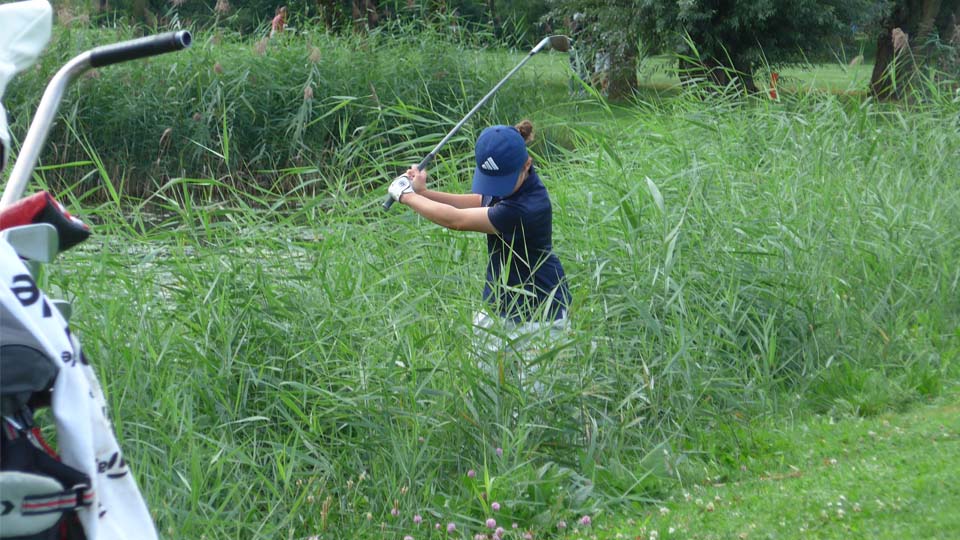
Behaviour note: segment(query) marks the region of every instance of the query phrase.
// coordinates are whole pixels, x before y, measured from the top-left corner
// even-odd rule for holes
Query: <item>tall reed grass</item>
[[[571,340],[536,357],[538,390],[481,371],[472,343],[471,314],[480,307],[484,255],[481,236],[441,230],[397,206],[390,214],[376,213],[381,196],[349,188],[374,162],[383,174],[400,170],[433,145],[429,133],[450,111],[425,86],[418,98],[378,109],[397,119],[346,132],[330,152],[352,152],[321,194],[315,194],[313,173],[286,172],[295,185],[281,193],[240,187],[220,178],[171,180],[145,201],[130,201],[121,194],[99,204],[74,191],[73,202],[97,226],[98,236],[58,265],[45,285],[77,301],[76,327],[104,382],[117,430],[164,535],[183,538],[471,538],[492,518],[516,538],[526,530],[546,538],[587,514],[595,522],[659,498],[669,486],[696,481],[707,463],[743,463],[756,443],[750,418],[795,414],[868,415],[937,393],[947,379],[956,379],[960,339],[960,206],[960,102],[946,94],[910,109],[820,95],[789,96],[778,102],[686,95],[633,103],[628,107],[547,104],[524,112],[545,129],[536,152],[555,205],[555,247],[570,276],[574,299]],[[445,190],[467,190],[470,152],[456,145],[432,172]],[[490,118],[513,121],[515,111],[493,108]],[[209,188],[221,191],[220,200],[202,196]],[[101,182],[118,183],[101,168]]]
[[[452,35],[434,26],[419,24],[404,29],[389,27],[367,34],[332,35],[320,27],[306,27],[278,38],[257,40],[219,29],[194,31],[194,46],[180,53],[94,71],[68,92],[43,157],[45,163],[78,163],[51,176],[61,187],[73,184],[108,195],[93,179],[86,179],[88,144],[93,143],[112,177],[122,177],[128,193],[144,197],[155,191],[157,179],[213,177],[232,184],[260,183],[269,188],[275,170],[311,170],[337,175],[340,171],[358,169],[380,154],[381,147],[441,136],[508,71],[516,55],[498,50],[483,54],[466,53],[475,39],[466,35]],[[89,48],[135,37],[129,27],[97,29],[59,25],[38,68],[20,76],[4,98],[13,120],[12,132],[23,135],[48,78],[70,57]],[[547,101],[533,70],[520,75],[501,91],[502,98],[476,114],[479,123],[498,115],[518,120],[523,111],[542,107]]]

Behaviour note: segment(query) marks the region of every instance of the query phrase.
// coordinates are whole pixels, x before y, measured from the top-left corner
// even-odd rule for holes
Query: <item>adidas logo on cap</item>
[[[499,167],[493,159],[492,157],[488,157],[481,166],[481,170],[482,169],[489,171],[498,171]]]

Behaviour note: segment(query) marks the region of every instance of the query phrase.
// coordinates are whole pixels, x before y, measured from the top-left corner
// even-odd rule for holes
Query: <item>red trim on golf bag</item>
[[[64,251],[86,240],[90,235],[90,228],[80,220],[73,216],[47,192],[43,191],[22,199],[0,211],[0,230],[18,226],[39,223],[47,223],[52,225],[57,229],[59,241],[59,250]]]
[[[40,192],[31,196],[22,199],[11,205],[0,213],[0,230],[6,229],[11,227],[25,225],[33,223],[35,218],[47,204],[44,196],[46,192]]]
[[[36,440],[36,441],[45,452],[59,461],[60,461],[60,458],[54,449],[51,447],[49,445],[42,436],[41,431],[38,427],[33,427],[31,431]]]

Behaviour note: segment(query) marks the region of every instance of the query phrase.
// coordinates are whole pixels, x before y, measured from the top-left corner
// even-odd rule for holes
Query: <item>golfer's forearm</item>
[[[477,194],[453,194],[444,192],[428,190],[419,191],[418,194],[431,200],[437,202],[457,208],[474,208],[481,206],[481,196]]]
[[[452,216],[455,208],[450,205],[431,199],[422,192],[418,193],[405,194],[402,198],[400,202],[408,206],[420,215],[437,224],[446,227],[450,227],[452,220]]]
[[[455,229],[459,229],[457,215],[457,209],[451,205],[430,199],[424,195],[415,193],[404,195],[401,201],[419,214],[436,224],[448,228]]]

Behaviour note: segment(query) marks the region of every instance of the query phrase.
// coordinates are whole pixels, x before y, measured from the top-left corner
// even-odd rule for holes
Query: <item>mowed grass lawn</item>
[[[773,69],[779,74],[778,89],[786,92],[809,91],[821,91],[837,93],[862,94],[868,90],[873,64],[862,62],[851,64],[835,62],[814,64],[807,66],[792,66]],[[639,83],[644,89],[669,90],[678,88],[681,83],[676,71],[676,60],[665,56],[654,56],[641,60],[638,72]],[[547,53],[548,59],[539,58],[532,69],[548,69],[556,72],[551,77],[559,76],[561,71],[568,69],[569,64],[567,55],[558,53]],[[756,84],[760,89],[769,88],[768,70],[756,72]]]
[[[870,419],[815,417],[800,421],[783,420],[745,426],[743,436],[753,437],[757,453],[746,458],[738,470],[707,470],[703,481],[680,489],[662,504],[632,517],[619,516],[595,522],[593,531],[581,528],[568,537],[651,539],[806,539],[953,539],[960,532],[960,397],[956,388],[936,401],[917,405],[905,412],[884,414]]]

